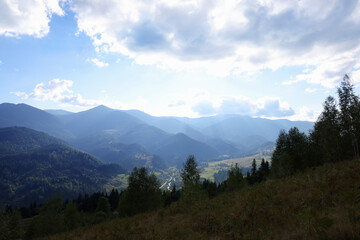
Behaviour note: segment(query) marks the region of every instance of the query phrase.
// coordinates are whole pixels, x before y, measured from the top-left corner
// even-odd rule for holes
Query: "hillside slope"
[[[271,180],[236,192],[223,194],[213,199],[200,201],[189,206],[181,203],[173,204],[168,208],[130,218],[118,219],[68,233],[55,236],[50,239],[102,239],[106,240],[115,239],[360,239],[360,161],[346,161],[333,164],[328,164],[285,179]]]
[[[23,127],[11,127],[7,128],[0,128],[0,208],[6,204],[19,205],[27,205],[31,202],[35,201],[39,203],[55,193],[61,193],[64,198],[74,198],[80,193],[89,193],[103,189],[105,184],[108,184],[116,175],[126,173],[126,170],[116,164],[105,164],[96,158],[86,153],[71,147],[64,142],[47,134]]]
[[[0,157],[6,155],[13,154],[17,154],[26,152],[31,151],[37,148],[46,146],[52,144],[64,144],[66,143],[56,138],[44,133],[40,132],[24,127],[8,127],[6,128],[0,128]]]

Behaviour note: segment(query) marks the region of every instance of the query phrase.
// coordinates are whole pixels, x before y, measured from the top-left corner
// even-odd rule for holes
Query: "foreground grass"
[[[182,203],[172,204],[169,208],[128,218],[112,220],[101,224],[54,236],[50,239],[181,239],[335,239],[360,239],[360,160],[355,161],[346,161],[334,164],[328,164],[285,179],[275,180],[270,180],[234,193],[225,193],[213,199],[200,201],[190,205]]]

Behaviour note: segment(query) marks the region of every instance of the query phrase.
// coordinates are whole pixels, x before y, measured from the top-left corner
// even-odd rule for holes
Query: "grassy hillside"
[[[339,162],[334,164],[327,164],[284,179],[270,180],[254,186],[245,188],[238,192],[225,193],[213,199],[199,201],[189,206],[182,203],[176,203],[165,209],[128,218],[117,219],[94,226],[55,236],[50,239],[171,239],[360,239],[360,160]]]

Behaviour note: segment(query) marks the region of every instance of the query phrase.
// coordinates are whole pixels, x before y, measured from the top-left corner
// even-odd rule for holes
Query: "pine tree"
[[[194,155],[190,155],[187,159],[186,163],[183,166],[183,168],[180,173],[184,187],[191,185],[196,185],[200,184],[200,171],[199,171],[197,163],[196,163]]]
[[[344,149],[343,157],[349,158],[352,157],[358,158],[359,156],[358,145],[359,139],[360,127],[360,122],[359,124],[360,117],[359,98],[355,95],[353,87],[351,80],[348,75],[345,75],[338,90],[339,103],[340,111],[340,119],[342,143],[342,149]]]
[[[262,160],[259,168],[257,174],[258,179],[257,180],[258,182],[265,181],[267,176],[268,176],[270,170],[269,167],[269,163],[263,158]]]
[[[111,208],[112,212],[113,211],[118,208],[118,205],[120,196],[118,192],[118,190],[113,188],[109,196],[109,201]]]
[[[310,158],[311,162],[310,166],[313,166],[321,164],[325,162],[333,162],[338,161],[342,158],[341,153],[340,143],[341,139],[340,134],[340,118],[338,109],[336,101],[333,97],[329,96],[326,100],[323,105],[324,109],[314,126],[314,128],[310,135],[311,145],[311,154]]]
[[[190,202],[199,200],[201,196],[200,174],[197,163],[196,163],[194,155],[190,155],[187,159],[187,160],[184,165],[183,163],[183,168],[180,172],[180,175],[182,179],[183,185],[182,191],[181,196],[182,194],[182,199],[186,202]]]

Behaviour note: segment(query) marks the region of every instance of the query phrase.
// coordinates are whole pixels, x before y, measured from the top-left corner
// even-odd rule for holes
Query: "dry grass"
[[[75,231],[54,236],[50,239],[101,239],[105,240],[116,239],[335,239],[360,239],[360,160],[325,165],[285,179],[271,180],[242,190],[238,192],[223,194],[211,200],[206,200],[187,206],[182,203],[172,204],[169,208],[128,218],[118,219]]]

